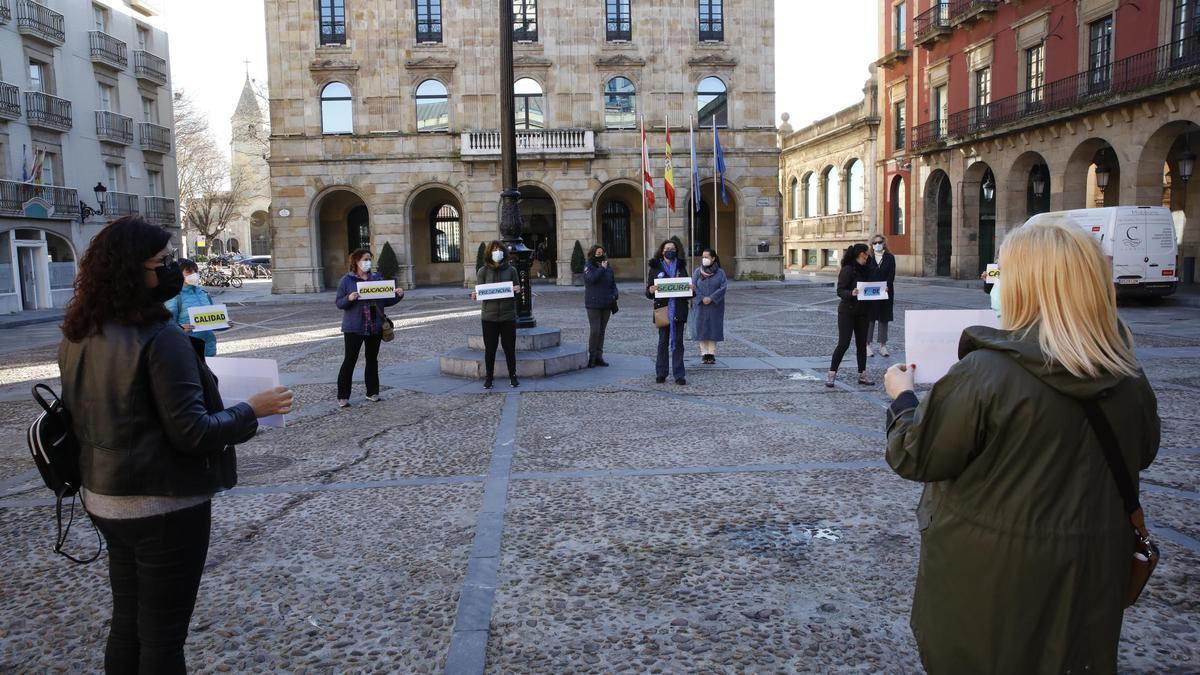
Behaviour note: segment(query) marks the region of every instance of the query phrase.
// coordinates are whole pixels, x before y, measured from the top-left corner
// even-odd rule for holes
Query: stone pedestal
[[[588,356],[586,347],[580,345],[562,344],[560,328],[538,327],[527,329],[518,329],[516,337],[517,376],[521,378],[532,377],[546,377],[585,368]],[[483,338],[480,334],[468,337],[468,346],[450,351],[440,357],[440,369],[443,374],[478,379],[485,375]],[[494,374],[497,379],[507,378],[509,374],[502,347],[498,347],[497,351]]]

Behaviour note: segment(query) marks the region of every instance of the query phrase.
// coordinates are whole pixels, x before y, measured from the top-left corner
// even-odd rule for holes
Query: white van
[[[1169,209],[1162,207],[1127,207],[1120,206],[1041,213],[1030,218],[1026,224],[1057,222],[1075,225],[1090,233],[1100,241],[1103,251],[1113,265],[1113,277],[1119,296],[1166,296],[1175,292],[1178,282],[1176,267],[1178,249],[1174,224]]]

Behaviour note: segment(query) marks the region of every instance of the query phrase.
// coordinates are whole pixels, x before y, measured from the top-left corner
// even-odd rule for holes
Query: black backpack
[[[75,516],[75,499],[81,487],[80,465],[80,447],[71,426],[70,416],[63,402],[49,386],[39,383],[33,387],[32,396],[43,409],[30,426],[27,438],[31,454],[45,485],[56,495],[56,514],[58,531],[54,551],[74,562],[84,564],[95,561],[100,555],[102,544],[91,558],[79,559],[62,550],[69,533]],[[68,498],[72,499],[67,525],[63,527],[63,501]],[[97,529],[98,542],[101,537]]]

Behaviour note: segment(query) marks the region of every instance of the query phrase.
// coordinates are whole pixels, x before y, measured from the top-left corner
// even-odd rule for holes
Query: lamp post
[[[1184,151],[1179,155],[1178,160],[1179,176],[1185,185],[1188,183],[1193,173],[1196,156],[1190,149],[1190,147],[1185,147]]]
[[[1045,194],[1046,188],[1046,177],[1040,164],[1034,168],[1032,180],[1033,192],[1035,198],[1039,200],[1042,199]]]
[[[1097,185],[1101,192],[1105,192],[1109,183],[1110,171],[1107,165],[1099,164],[1096,168],[1095,173]]]
[[[525,246],[521,235],[522,223],[519,203],[520,195],[517,185],[517,160],[515,134],[513,45],[513,3],[509,0],[499,0],[500,14],[500,113],[501,163],[503,187],[501,194],[499,227],[502,240],[510,257],[515,257],[521,291],[517,298],[517,328],[532,328],[537,326],[533,313],[530,274],[533,252]]]
[[[995,195],[995,185],[992,176],[989,174],[982,186],[982,193],[984,200],[989,202],[992,201]]]
[[[96,201],[99,206],[98,210],[92,208],[84,202],[80,201],[81,222],[85,224],[88,218],[97,215],[105,215],[106,211],[107,193],[107,188],[99,181],[93,190],[95,195]]]

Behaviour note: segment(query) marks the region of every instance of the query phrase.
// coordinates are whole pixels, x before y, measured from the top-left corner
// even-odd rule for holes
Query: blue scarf
[[[670,352],[675,352],[677,341],[677,326],[676,322],[677,310],[676,298],[670,298],[668,301],[668,312],[670,327]],[[662,262],[667,277],[676,277],[677,265],[678,261],[671,261],[664,258]]]

